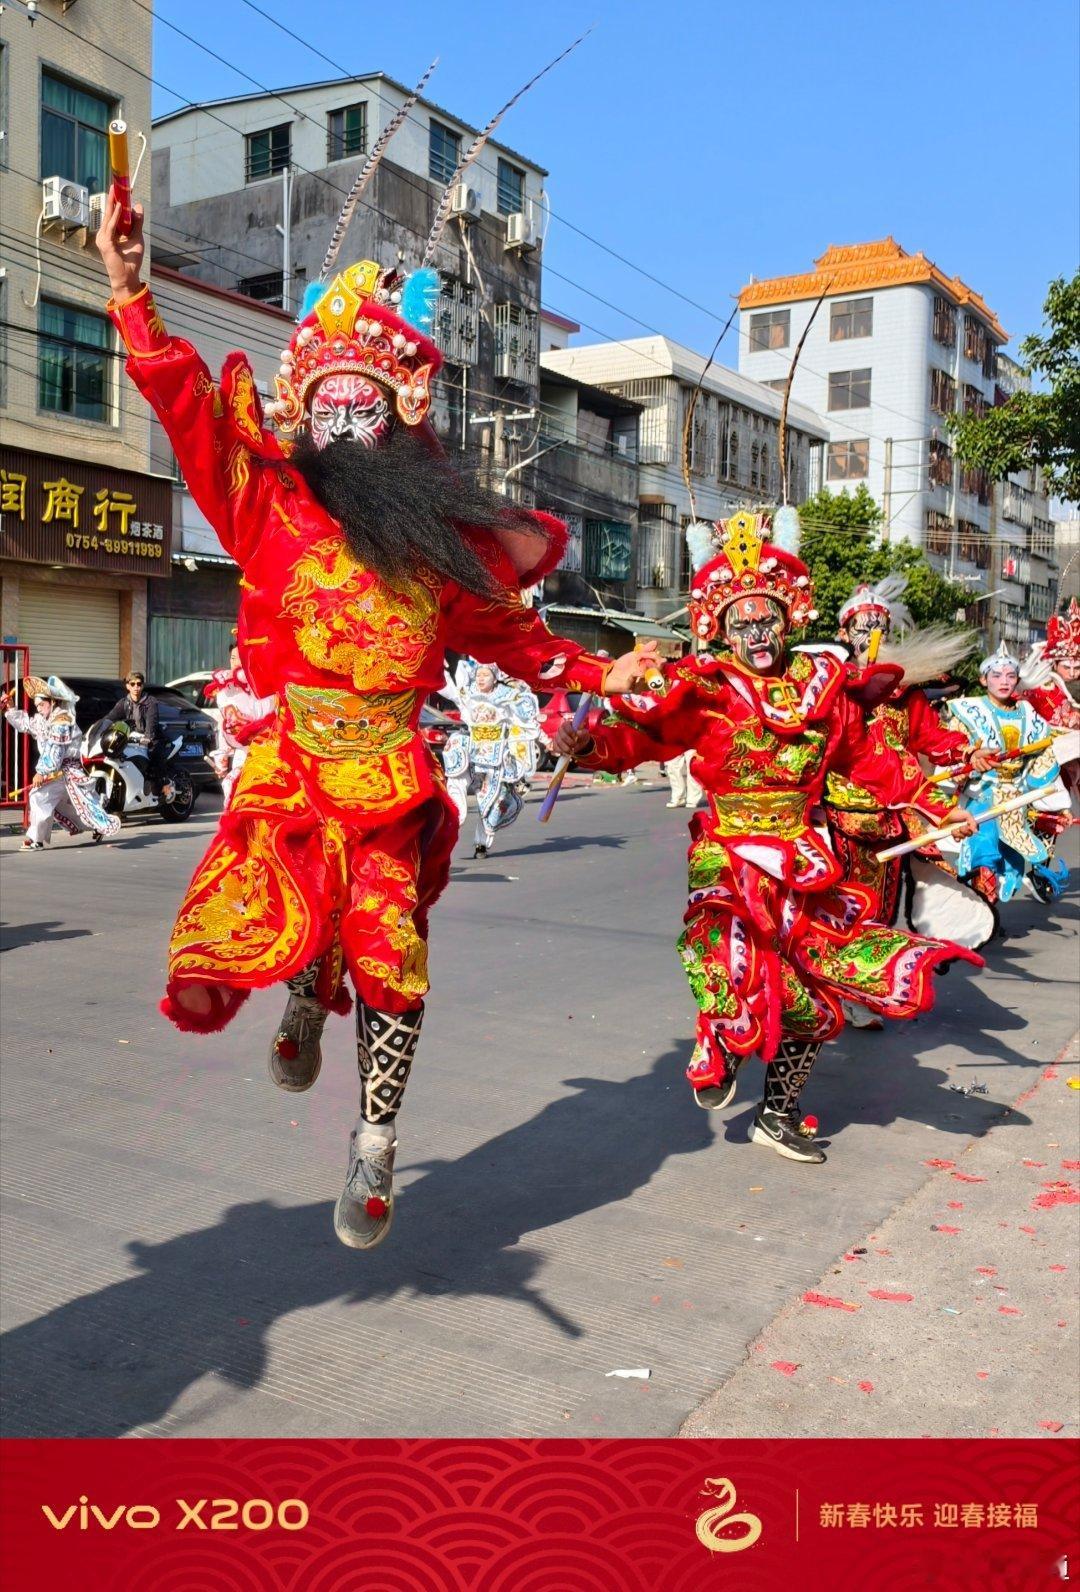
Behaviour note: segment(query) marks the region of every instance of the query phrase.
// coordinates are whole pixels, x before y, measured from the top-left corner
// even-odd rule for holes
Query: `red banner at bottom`
[[[1073,1441],[840,1440],[632,1441],[399,1441],[9,1440],[3,1447],[1,1532],[4,1588],[45,1592],[67,1584],[87,1592],[465,1592],[693,1592],[713,1588],[933,1589],[1046,1589],[1079,1577],[1080,1457]]]

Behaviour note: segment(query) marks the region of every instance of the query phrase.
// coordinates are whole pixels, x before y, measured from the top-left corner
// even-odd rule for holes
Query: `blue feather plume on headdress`
[[[297,321],[302,321],[313,311],[328,289],[328,284],[320,281],[311,281],[306,287]]]
[[[408,325],[425,334],[429,335],[434,323],[435,310],[440,291],[440,274],[434,269],[423,267],[414,271],[405,279],[401,292],[400,313],[402,318]]]

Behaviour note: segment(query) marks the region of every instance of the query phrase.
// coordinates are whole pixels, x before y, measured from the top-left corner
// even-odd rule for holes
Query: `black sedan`
[[[207,714],[196,708],[179,693],[163,686],[149,685],[146,690],[157,701],[159,710],[159,732],[163,739],[172,740],[180,732],[184,738],[179,761],[190,777],[197,792],[218,785],[217,777],[205,759],[216,743],[216,729],[213,721]],[[121,679],[65,676],[65,682],[79,698],[76,712],[79,728],[83,732],[105,715],[128,693]]]

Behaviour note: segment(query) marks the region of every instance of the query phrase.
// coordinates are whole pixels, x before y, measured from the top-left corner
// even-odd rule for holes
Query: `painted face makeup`
[[[372,449],[385,439],[391,426],[391,412],[388,400],[375,385],[359,374],[345,373],[327,376],[317,385],[312,398],[310,420],[310,435],[315,448],[322,450],[332,442],[350,440]]]
[[[891,629],[889,617],[877,609],[867,612],[853,614],[847,622],[842,637],[850,649],[855,663],[860,664],[866,660],[872,635],[876,628],[882,632],[882,640],[887,640]]]
[[[752,595],[739,598],[726,609],[723,616],[723,633],[736,658],[748,668],[763,674],[772,671],[782,658],[788,626],[787,615],[782,605],[768,596]]]
[[[1018,671],[1010,666],[987,670],[985,677],[985,683],[990,694],[1001,702],[1008,702],[1015,696],[1019,681]]]

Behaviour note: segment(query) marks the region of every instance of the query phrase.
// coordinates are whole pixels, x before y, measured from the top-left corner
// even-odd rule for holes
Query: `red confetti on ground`
[[[249,1318],[238,1317],[236,1320],[236,1324],[242,1327],[245,1327],[251,1323]]]
[[[1058,1421],[1053,1421],[1045,1420],[1038,1423],[1041,1428],[1054,1433],[1061,1431],[1063,1428],[1063,1423]]]
[[[887,1248],[882,1247],[875,1249],[875,1253],[885,1257],[891,1257],[892,1251]]]
[[[964,1203],[956,1201],[948,1201],[948,1209],[959,1210],[964,1209]]]
[[[999,1306],[999,1313],[1010,1315],[1019,1315],[1022,1313],[1018,1308],[1005,1305]]]
[[[771,1368],[783,1375],[792,1378],[800,1366],[796,1363],[781,1361],[776,1361],[771,1363]]]
[[[977,1378],[984,1380],[989,1378],[990,1374],[988,1371],[977,1371],[976,1374]]]
[[[1031,1209],[1048,1209],[1063,1205],[1071,1205],[1080,1204],[1080,1187],[1066,1182],[1051,1182],[1043,1185],[1043,1192],[1036,1196]]]
[[[955,1179],[966,1183],[973,1184],[981,1183],[987,1181],[984,1177],[958,1171],[954,1171],[952,1175]]]
[[[957,1227],[941,1224],[932,1224],[932,1230],[941,1233],[952,1236],[956,1235],[962,1230]]]
[[[930,1159],[923,1162],[924,1165],[933,1169],[951,1169],[955,1167],[956,1163],[952,1160],[940,1159]]]
[[[655,1295],[651,1297],[651,1304],[657,1304],[661,1302],[661,1296]]]
[[[869,1381],[866,1380],[858,1382],[859,1389],[865,1393],[870,1393],[874,1391],[874,1384]]]
[[[1066,1327],[1068,1323],[1064,1320],[1060,1320],[1055,1323],[1056,1328],[1062,1328]]]
[[[803,1302],[825,1308],[832,1308],[852,1312],[861,1308],[857,1304],[846,1302],[836,1297],[824,1295],[814,1291],[807,1291],[802,1296]]]
[[[1058,1068],[1054,1065],[1049,1065],[1044,1071],[1042,1075],[1043,1079],[1049,1081],[1057,1080],[1058,1074]]]
[[[869,1290],[869,1296],[873,1299],[886,1302],[913,1302],[914,1295],[904,1292],[891,1292],[884,1290]]]
[[[1062,1160],[1060,1164],[1063,1170],[1072,1171],[1080,1171],[1080,1160]]]
[[[1032,1236],[1036,1233],[1036,1229],[1030,1226],[1018,1225],[1018,1230]]]
[[[1034,1168],[1042,1168],[1047,1164],[1043,1162],[1025,1158],[1022,1163],[1025,1167]]]
[[[997,1268],[992,1266],[988,1267],[979,1267],[975,1269],[982,1275],[987,1276],[993,1276],[997,1275]]]
[[[1067,1267],[1062,1264],[1053,1264],[1049,1267],[1049,1271],[1061,1273],[1066,1271]]]

